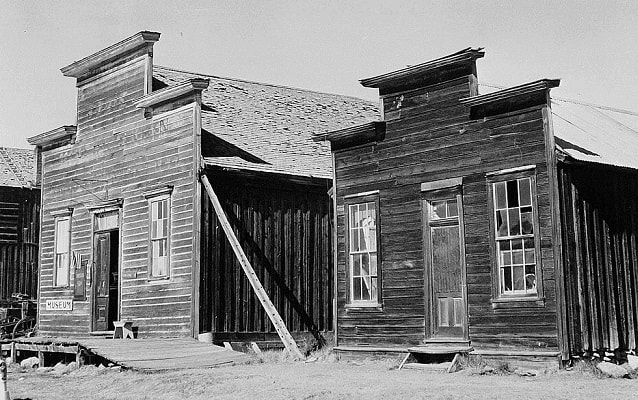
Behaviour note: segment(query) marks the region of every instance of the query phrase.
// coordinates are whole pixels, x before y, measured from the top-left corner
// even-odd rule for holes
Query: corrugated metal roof
[[[379,115],[377,103],[348,96],[329,94],[281,86],[179,71],[164,67],[154,66],[154,77],[168,85],[175,85],[188,79],[201,77],[210,79],[210,84],[203,94],[202,129],[228,144],[229,149],[238,149],[238,153],[219,154],[220,157],[207,157],[204,162],[216,166],[292,175],[330,178],[332,174],[330,149],[328,142],[314,142],[311,136],[377,120]]]
[[[29,188],[33,187],[33,182],[35,178],[35,155],[33,150],[25,149],[0,147],[0,186],[16,187],[21,188]]]
[[[575,160],[629,168],[638,169],[638,113],[564,99],[552,99],[552,108],[554,132],[557,148],[561,150]]]

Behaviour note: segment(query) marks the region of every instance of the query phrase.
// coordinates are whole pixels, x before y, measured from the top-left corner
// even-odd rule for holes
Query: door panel
[[[466,305],[464,289],[465,277],[462,222],[462,207],[460,195],[449,194],[445,197],[441,197],[441,193],[437,193],[437,197],[433,199],[428,199],[424,202],[426,242],[427,285],[425,291],[427,297],[425,302],[429,305],[425,312],[429,315],[430,326],[426,335],[433,338],[465,338],[467,330]]]
[[[110,255],[110,237],[109,233],[95,234],[94,247],[94,311],[93,315],[94,320],[93,329],[97,331],[104,331],[108,330],[109,301],[109,271],[111,262]]]

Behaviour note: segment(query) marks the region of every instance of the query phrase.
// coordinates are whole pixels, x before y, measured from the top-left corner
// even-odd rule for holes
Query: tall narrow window
[[[170,197],[167,195],[149,199],[150,223],[150,241],[149,245],[150,273],[150,277],[154,278],[163,277],[168,277],[169,273],[169,233],[170,211]]]
[[[69,285],[69,277],[70,245],[70,227],[71,218],[69,215],[64,217],[55,218],[55,242],[54,246],[55,250],[54,261],[54,286],[63,287]]]
[[[491,183],[494,212],[494,222],[498,275],[498,296],[534,296],[538,294],[537,279],[537,270],[538,246],[536,227],[536,208],[534,196],[535,189],[533,177],[523,177]]]
[[[377,224],[377,202],[366,202],[348,205],[348,242],[350,298],[350,303],[378,304],[379,299],[378,261]]]

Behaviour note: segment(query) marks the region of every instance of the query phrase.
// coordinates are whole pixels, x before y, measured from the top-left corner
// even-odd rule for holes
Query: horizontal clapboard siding
[[[141,56],[78,88],[78,130],[76,143],[44,152],[42,240],[40,284],[41,288],[39,329],[44,334],[56,335],[85,334],[91,330],[91,286],[87,284],[86,301],[75,301],[73,312],[46,311],[44,305],[47,299],[69,299],[73,297],[73,287],[59,288],[53,285],[54,218],[50,212],[73,207],[71,250],[79,255],[93,257],[92,218],[88,208],[108,199],[122,198],[120,240],[120,318],[133,321],[141,336],[185,336],[190,334],[191,319],[194,183],[193,106],[187,106],[177,111],[146,119],[143,111],[132,104],[144,94],[146,60]],[[145,193],[172,185],[170,232],[170,279],[150,281],[148,265],[149,209]],[[71,287],[75,279],[72,271]]]
[[[469,322],[469,335],[474,347],[557,348],[555,312],[556,308],[554,282],[550,207],[542,113],[540,107],[477,121],[470,120],[470,109],[460,104],[459,98],[471,96],[471,76],[384,97],[384,111],[400,118],[387,120],[385,138],[376,144],[335,152],[337,190],[337,267],[338,337],[339,345],[411,345],[423,343],[425,336],[424,269],[423,227],[420,183],[462,177]],[[539,218],[542,247],[541,260],[545,301],[544,307],[508,309],[492,308],[493,262],[490,253],[488,188],[485,173],[534,164],[536,173]],[[346,221],[344,196],[379,190],[381,272],[382,276],[382,306],[378,309],[360,309],[347,307]]]

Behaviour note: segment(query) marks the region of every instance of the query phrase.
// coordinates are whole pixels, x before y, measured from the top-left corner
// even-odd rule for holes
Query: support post
[[[286,349],[296,358],[302,359],[303,357],[294,339],[286,327],[284,322],[274,305],[268,296],[254,271],[230,225],[217,196],[214,191],[206,175],[202,173],[201,180],[205,188],[222,227],[241,266],[256,295],[274,326]]]

